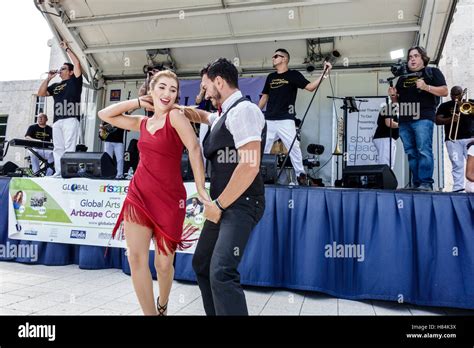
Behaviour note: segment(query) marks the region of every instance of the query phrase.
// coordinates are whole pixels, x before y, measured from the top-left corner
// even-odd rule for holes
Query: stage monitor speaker
[[[0,175],[6,176],[11,175],[13,175],[19,167],[15,163],[8,161],[9,162],[5,162],[1,167],[0,165]]]
[[[343,186],[349,188],[387,189],[396,189],[398,185],[395,175],[388,165],[371,165],[347,166],[343,171]]]
[[[183,181],[193,181],[194,179],[192,168],[190,162],[188,153],[183,153],[181,161],[181,172]]]
[[[107,153],[97,152],[66,152],[61,158],[61,174],[63,178],[83,177],[94,178],[114,178],[116,174],[116,166],[114,161]]]
[[[270,154],[263,154],[261,161],[260,169],[260,173],[262,177],[265,184],[275,184],[277,178],[278,170],[278,155]]]

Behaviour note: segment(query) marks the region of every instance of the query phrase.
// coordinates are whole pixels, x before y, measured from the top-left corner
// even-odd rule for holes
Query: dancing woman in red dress
[[[111,105],[99,112],[99,118],[117,127],[140,132],[138,146],[140,153],[140,161],[132,180],[119,217],[113,231],[114,237],[123,220],[132,280],[140,305],[145,315],[165,315],[174,274],[173,261],[176,249],[186,249],[190,231],[183,232],[186,204],[186,194],[181,175],[181,159],[184,145],[188,150],[199,198],[204,201],[210,201],[205,186],[204,170],[200,147],[192,126],[185,115],[193,110],[185,108],[177,109],[175,104],[179,89],[178,77],[172,71],[163,71],[156,74],[150,83],[151,95],[145,96]],[[150,239],[155,243],[155,262],[160,294],[155,305],[152,278],[148,262]],[[142,107],[154,111],[153,117],[125,115],[127,111]]]

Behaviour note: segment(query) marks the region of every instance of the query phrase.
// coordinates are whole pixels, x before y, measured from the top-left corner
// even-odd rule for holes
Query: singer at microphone
[[[263,110],[266,105],[265,117],[267,124],[267,135],[264,153],[269,154],[274,142],[281,139],[287,150],[291,147],[293,140],[296,136],[295,118],[296,114],[295,105],[298,89],[304,89],[311,92],[315,91],[321,82],[325,74],[332,69],[332,64],[328,61],[324,61],[324,72],[315,81],[311,82],[304,77],[299,71],[295,70],[289,69],[290,53],[285,49],[281,48],[276,50],[271,58],[273,67],[276,71],[268,75],[262,92],[262,96],[258,104],[259,108]],[[299,140],[296,139],[289,155],[297,177],[299,184],[306,184],[307,178],[303,164],[302,155]]]

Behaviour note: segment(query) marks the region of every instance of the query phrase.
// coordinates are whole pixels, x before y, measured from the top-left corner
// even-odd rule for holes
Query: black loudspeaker
[[[348,188],[391,189],[393,190],[397,188],[398,184],[397,180],[393,172],[388,165],[363,165],[359,166],[347,166],[343,171],[343,186]]]
[[[194,176],[192,170],[192,168],[190,162],[188,153],[183,153],[181,161],[181,172],[183,181],[192,181],[194,180]]]
[[[116,174],[116,166],[112,158],[107,153],[97,152],[66,152],[61,158],[61,174],[63,178],[81,177],[96,178],[114,178]]]
[[[275,184],[277,176],[278,168],[278,155],[268,154],[263,154],[261,161],[260,169],[260,173],[262,177],[265,184]]]
[[[9,161],[9,162],[4,163],[1,167],[0,165],[0,175],[2,175],[6,176],[14,174],[19,167],[14,163]]]
[[[76,147],[76,152],[87,152],[88,148],[86,145],[82,144],[77,144]]]

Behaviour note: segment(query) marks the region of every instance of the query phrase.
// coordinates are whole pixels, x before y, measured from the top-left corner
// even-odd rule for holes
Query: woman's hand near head
[[[150,111],[154,112],[154,106],[153,99],[151,95],[145,95],[139,97],[141,107],[147,109],[145,110]]]

